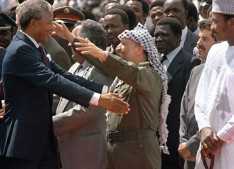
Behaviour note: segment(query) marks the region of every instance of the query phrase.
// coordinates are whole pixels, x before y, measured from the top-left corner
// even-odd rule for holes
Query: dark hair
[[[95,21],[88,19],[84,21],[82,21],[81,25],[80,36],[86,38],[87,38],[97,46],[102,49],[105,50],[106,48],[106,33],[104,29],[101,24]]]
[[[188,10],[187,8],[188,12],[188,17],[191,18],[189,17],[194,18],[195,21],[198,21],[199,20],[199,16],[198,11],[195,5],[192,1],[189,1],[188,4]]]
[[[120,9],[124,11],[125,11],[128,16],[129,20],[129,28],[130,30],[134,28],[137,24],[137,19],[135,14],[130,7],[129,7],[125,5],[116,5],[118,6],[114,6],[113,9],[116,8]]]
[[[211,21],[207,19],[203,19],[205,20],[202,20],[198,22],[198,26],[199,30],[205,30],[203,29],[210,30],[211,30]]]
[[[162,18],[158,21],[156,26],[161,25],[168,25],[171,29],[174,34],[175,35],[179,37],[181,37],[182,31],[182,26],[179,21],[180,20],[175,19],[177,18],[171,17],[164,17]]]
[[[165,0],[156,0],[152,2],[150,6],[150,10],[151,9],[156,6],[161,6],[162,8],[165,2]]]
[[[142,5],[143,12],[145,16],[147,16],[149,12],[149,7],[148,3],[144,0],[138,0]]]
[[[50,3],[52,6],[54,2],[54,1],[55,0],[44,0]],[[18,0],[18,3],[21,3],[25,1],[26,0]]]
[[[44,1],[24,1],[23,3],[18,6],[16,10],[16,14],[18,15],[19,21],[19,25],[22,30],[25,30],[32,19],[40,20],[38,19],[40,19],[47,14],[48,14],[52,12],[52,8],[51,6],[48,2]]]
[[[189,5],[189,1],[187,0],[181,0],[181,1],[183,5],[185,10],[188,11]]]
[[[119,15],[121,18],[122,23],[125,25],[129,25],[129,20],[128,16],[124,10],[116,8],[111,8],[111,9],[107,11],[104,15],[106,16],[107,15]]]

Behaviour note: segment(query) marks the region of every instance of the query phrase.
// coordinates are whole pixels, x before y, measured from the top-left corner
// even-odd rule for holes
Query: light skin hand
[[[119,96],[115,94],[111,93],[105,93],[107,94],[102,94],[99,100],[99,106],[100,106],[112,112],[120,114],[127,114],[129,110],[129,104],[127,102],[123,101],[123,99]]]
[[[196,157],[192,155],[192,154],[189,149],[186,143],[181,143],[178,148],[178,151],[182,158],[186,160],[193,161],[195,161]]]

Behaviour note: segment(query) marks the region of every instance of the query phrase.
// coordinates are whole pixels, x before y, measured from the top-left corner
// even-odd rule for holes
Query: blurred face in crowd
[[[136,16],[137,17],[137,21],[143,24],[145,23],[146,16],[144,15],[143,8],[141,2],[134,0],[130,0],[126,2],[126,6],[130,7]]]
[[[217,41],[223,41],[227,40],[228,42],[232,42],[232,45],[234,45],[232,41],[234,41],[233,33],[234,27],[234,17],[229,19],[226,19],[223,14],[216,13],[212,13],[211,21],[212,21],[211,29]]]
[[[114,48],[118,45],[120,41],[119,40],[117,36],[125,30],[127,29],[127,25],[123,25],[125,24],[123,23],[120,16],[116,14],[109,14],[105,16],[104,17],[103,24],[105,31],[106,29],[107,35],[107,41],[108,45],[113,45]]]
[[[213,36],[212,37],[212,33],[211,30],[205,29],[205,28],[201,30],[200,30],[198,35],[199,37],[197,44],[198,53],[198,57],[203,61],[205,61],[209,50],[211,47],[215,42],[215,40]]]
[[[0,47],[2,47],[6,48],[9,44],[11,40],[11,29],[6,27],[0,27]]]
[[[163,9],[163,7],[161,6],[154,6],[150,11],[150,16],[154,25],[156,25],[159,20],[164,16]]]
[[[211,7],[212,1],[213,0],[201,0],[199,1],[198,2],[198,8],[200,15],[204,18],[208,19],[209,15],[209,8]]]
[[[30,30],[34,39],[38,42],[42,43],[46,42],[52,33],[53,31],[53,17],[52,13],[47,13],[43,14],[41,19],[32,19],[28,27]]]
[[[183,5],[182,0],[166,0],[164,4],[164,11],[165,15],[170,17],[174,17],[179,20],[182,25],[182,29],[183,28],[186,26],[187,12]]]
[[[120,43],[116,48],[116,53],[126,60],[131,61],[137,64],[144,61],[145,59],[144,54],[144,50],[143,46],[142,46],[134,41],[130,39],[124,38],[126,39],[122,39]]]
[[[169,53],[179,46],[180,42],[180,37],[176,36],[172,30],[171,29],[169,25],[157,25],[154,33],[156,46],[159,52],[160,53],[165,54],[165,55]]]

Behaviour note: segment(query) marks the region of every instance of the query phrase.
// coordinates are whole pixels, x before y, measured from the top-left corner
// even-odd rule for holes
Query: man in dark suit
[[[157,48],[159,52],[163,55],[162,60],[163,65],[167,70],[169,80],[168,83],[168,93],[171,97],[171,102],[169,108],[169,113],[167,119],[169,134],[168,138],[167,145],[169,149],[170,155],[163,154],[162,159],[162,169],[181,169],[182,165],[180,165],[179,161],[179,156],[177,150],[179,143],[179,138],[180,106],[181,100],[192,66],[192,56],[188,53],[182,48],[180,46],[180,40],[182,28],[178,20],[174,18],[170,17],[166,17],[161,19],[160,19],[156,26],[154,36],[155,34],[155,39]]]
[[[119,111],[126,112],[128,108],[127,104],[123,102],[116,96],[112,94],[101,94],[103,86],[88,81],[82,78],[66,72],[58,66],[46,56],[43,48],[39,44],[47,40],[50,35],[54,30],[53,18],[51,5],[47,2],[43,0],[36,1],[26,1],[20,5],[17,11],[18,22],[20,31],[18,31],[7,49],[3,62],[3,82],[5,95],[6,111],[3,122],[1,125],[2,136],[0,139],[0,154],[4,160],[4,169],[55,169],[59,168],[59,163],[55,137],[54,138],[51,106],[52,100],[52,92],[72,100],[84,106],[92,105],[97,106],[101,106],[115,112]]]
[[[191,54],[193,54],[193,50],[196,45],[196,43],[198,39],[197,35],[196,35],[189,30],[187,26],[188,9],[188,5],[189,7],[187,0],[166,0],[164,4],[164,12],[166,16],[177,18],[182,26],[182,31],[180,45],[184,50]]]

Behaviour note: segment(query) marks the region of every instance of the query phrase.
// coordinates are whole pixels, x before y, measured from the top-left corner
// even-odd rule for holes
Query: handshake
[[[105,94],[101,94],[98,104],[98,106],[102,107],[108,110],[109,111],[114,112],[120,114],[127,114],[130,109],[129,108],[129,104],[126,102],[122,100],[124,99],[116,94],[111,93],[107,93]]]

